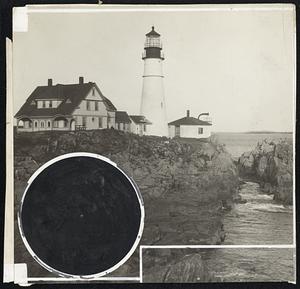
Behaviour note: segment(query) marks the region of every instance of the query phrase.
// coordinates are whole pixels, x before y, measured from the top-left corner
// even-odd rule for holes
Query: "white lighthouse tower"
[[[152,124],[147,128],[147,135],[168,136],[168,130],[166,112],[166,107],[164,93],[162,62],[164,58],[162,51],[162,46],[160,38],[160,34],[155,31],[152,25],[152,30],[146,34],[146,38],[143,55],[144,64],[143,85],[142,91],[141,108],[140,113],[148,119]]]

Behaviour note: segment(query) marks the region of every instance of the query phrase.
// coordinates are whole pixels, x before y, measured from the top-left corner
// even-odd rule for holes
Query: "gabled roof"
[[[58,84],[51,86],[38,86],[31,94],[23,105],[19,110],[15,116],[15,117],[28,116],[47,116],[64,115],[68,115],[72,114],[74,110],[78,107],[80,103],[87,95],[94,86],[99,93],[107,110],[116,111],[115,106],[102,94],[100,90],[96,84],[92,82],[87,83],[69,84]],[[31,104],[40,99],[43,100],[58,99],[63,101],[57,108],[37,108],[37,105]]]
[[[148,37],[160,37],[160,34],[158,33],[154,30],[154,26],[152,26],[152,30],[148,33],[145,35]]]
[[[134,123],[139,124],[153,124],[143,116],[141,115],[130,115],[130,117]]]
[[[168,125],[173,125],[177,126],[184,125],[196,125],[211,126],[212,124],[208,122],[200,120],[196,118],[192,117],[183,117],[183,118],[176,120],[172,122],[168,123]]]
[[[129,116],[126,111],[116,111],[115,118],[115,122],[118,123],[131,123],[131,120]]]
[[[97,86],[96,87],[98,90],[103,99],[105,105],[108,110],[112,111],[116,111],[117,109],[110,100],[103,95]]]

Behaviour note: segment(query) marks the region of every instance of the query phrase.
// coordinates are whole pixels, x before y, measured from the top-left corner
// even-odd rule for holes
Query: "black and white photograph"
[[[13,199],[11,205],[14,268],[4,265],[6,280],[21,284],[61,282],[147,282],[185,283],[196,282],[295,282],[295,144],[296,76],[295,7],[291,4],[239,5],[36,5],[14,8],[13,37],[11,46],[11,89],[8,96],[11,114],[12,188],[5,193]]]

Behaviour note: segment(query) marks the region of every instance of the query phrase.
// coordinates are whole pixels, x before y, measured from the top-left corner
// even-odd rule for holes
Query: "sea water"
[[[293,245],[293,207],[281,204],[273,200],[273,195],[266,194],[260,190],[259,184],[252,182],[245,182],[241,187],[239,192],[242,198],[248,202],[234,205],[231,211],[227,212],[224,217],[224,229],[226,233],[224,245]],[[224,248],[212,250],[207,259],[208,265],[215,276],[224,281],[294,281],[295,250],[291,248],[244,248],[232,249]],[[236,160],[244,152],[253,150],[258,142],[264,139],[276,140],[285,139],[292,141],[292,134],[223,134],[218,135],[219,142],[225,144],[227,149]]]
[[[273,200],[273,195],[269,195],[262,192],[258,184],[251,182],[247,182],[241,186],[240,193],[242,199],[247,200],[247,203],[235,204],[230,212],[226,213],[224,217],[224,228],[226,232],[226,238],[224,244],[270,244],[274,245],[291,244],[293,243],[293,210],[292,206],[285,206]]]

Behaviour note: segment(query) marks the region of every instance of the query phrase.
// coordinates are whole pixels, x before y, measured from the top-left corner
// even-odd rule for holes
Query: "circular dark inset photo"
[[[141,196],[135,183],[121,170],[113,163],[107,159],[96,154],[84,153],[71,153],[56,158],[43,165],[30,179],[22,199],[18,218],[21,235],[26,247],[33,257],[45,268],[62,276],[92,277],[105,275],[115,270],[127,260],[135,250],[141,237],[144,224],[144,208]]]

